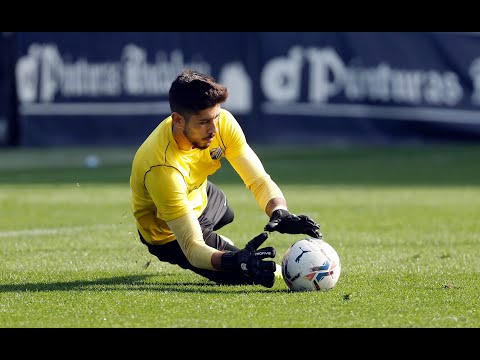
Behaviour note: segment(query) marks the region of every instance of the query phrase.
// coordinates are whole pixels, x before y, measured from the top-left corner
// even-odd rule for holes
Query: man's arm
[[[189,262],[194,266],[205,269],[243,273],[253,279],[254,283],[269,287],[274,286],[274,273],[276,269],[275,262],[270,260],[264,261],[265,258],[274,258],[276,254],[274,247],[268,247],[256,250],[268,237],[268,233],[263,233],[257,236],[248,242],[244,249],[236,251],[219,251],[205,244],[203,240],[199,224],[192,211],[187,214],[177,219],[168,222],[177,239],[177,240]]]
[[[187,259],[193,266],[204,269],[215,270],[219,269],[218,259],[223,253],[205,244],[200,225],[193,211],[191,211],[186,214],[176,219],[167,222],[167,224],[174,234],[181,248]]]
[[[218,251],[214,252],[211,258],[211,263],[215,270],[221,270],[222,262],[222,257],[224,253],[223,251]]]
[[[271,217],[273,212],[278,209],[281,209],[288,210],[287,201],[282,197],[277,197],[272,199],[266,204],[265,211],[269,218],[270,217]]]
[[[242,155],[229,160],[232,166],[242,179],[246,186],[253,194],[260,208],[270,217],[273,211],[277,208],[287,209],[287,202],[281,190],[275,182],[271,178],[269,174],[265,170],[260,160],[254,151],[246,144],[245,150]]]
[[[211,247],[205,244],[199,223],[195,216],[193,210],[185,215],[177,219],[167,222],[174,234],[183,252],[191,264],[196,267],[210,270],[231,271],[244,271],[251,276],[257,276],[256,272],[260,271],[264,276],[263,271],[274,272],[276,268],[274,261],[262,261],[263,258],[270,257],[275,257],[275,249],[271,247],[265,248],[258,250],[257,249],[267,238],[268,234],[264,233],[256,237],[249,242],[245,249],[233,252],[221,251]],[[243,261],[246,265],[241,267]]]
[[[264,230],[269,231],[276,231],[281,233],[298,234],[305,234],[317,238],[321,238],[319,231],[319,225],[309,217],[305,215],[298,215],[291,214],[288,210],[287,202],[281,191],[277,185],[266,172],[261,162],[258,157],[248,145],[246,151],[241,155],[230,160],[232,166],[240,176],[246,185],[252,192],[261,208],[263,209],[270,219]]]

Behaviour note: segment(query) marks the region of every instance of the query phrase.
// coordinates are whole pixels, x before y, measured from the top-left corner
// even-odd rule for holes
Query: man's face
[[[192,115],[185,119],[185,125],[183,129],[183,135],[190,141],[194,148],[205,149],[209,147],[211,142],[217,131],[216,125],[220,114],[220,104],[204,110],[195,115]]]

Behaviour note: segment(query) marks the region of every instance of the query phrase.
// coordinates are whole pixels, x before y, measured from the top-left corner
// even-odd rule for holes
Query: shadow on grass
[[[153,291],[187,293],[230,293],[239,291],[258,292],[285,292],[288,290],[274,290],[263,288],[260,286],[221,285],[211,282],[174,282],[162,281],[161,283],[153,282],[147,282],[148,278],[162,276],[160,275],[149,275],[139,275],[123,276],[107,278],[101,278],[93,280],[80,280],[63,282],[41,283],[5,284],[0,285],[0,293],[15,292],[34,292],[73,291]],[[168,277],[168,275],[163,276]]]

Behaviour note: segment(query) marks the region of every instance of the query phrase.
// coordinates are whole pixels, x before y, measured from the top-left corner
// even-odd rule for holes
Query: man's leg
[[[152,245],[146,242],[140,233],[139,234],[141,242],[146,245],[150,253],[155,256],[161,261],[180,266],[181,268],[190,270],[214,282],[227,285],[253,284],[253,280],[245,275],[226,272],[209,270],[197,268],[190,264],[176,240],[163,245]]]
[[[234,218],[234,211],[228,206],[228,202],[225,194],[217,186],[210,182],[207,183],[207,192],[208,202],[207,206],[199,218],[199,222],[202,229],[203,237],[206,244],[219,250],[236,251],[240,249],[236,247],[231,240],[224,236],[218,234],[213,232],[232,222]]]

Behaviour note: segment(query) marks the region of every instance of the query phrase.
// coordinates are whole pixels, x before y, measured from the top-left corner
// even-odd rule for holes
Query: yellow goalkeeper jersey
[[[164,244],[175,239],[173,232],[169,229],[167,222],[178,218],[193,210],[197,218],[201,215],[207,204],[206,184],[208,176],[216,172],[221,166],[221,159],[225,157],[235,168],[247,186],[253,193],[262,209],[268,200],[276,196],[283,196],[280,190],[265,171],[261,162],[247,143],[243,131],[234,116],[225,109],[221,109],[220,116],[217,123],[217,132],[208,149],[193,149],[186,151],[179,149],[173,136],[171,116],[162,121],[138,149],[133,160],[130,181],[132,201],[132,209],[139,231],[148,243],[159,245]],[[248,166],[235,165],[234,160],[243,155]]]

